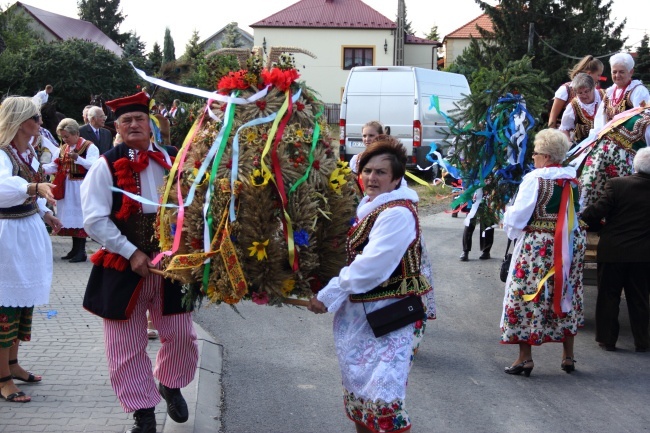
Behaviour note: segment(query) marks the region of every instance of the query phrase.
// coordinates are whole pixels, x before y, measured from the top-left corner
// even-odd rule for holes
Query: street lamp
[[[264,53],[265,55],[267,52],[267,43],[265,37],[263,39],[263,43],[262,45]]]
[[[388,46],[386,38],[385,40],[384,49],[386,55],[388,51]]]

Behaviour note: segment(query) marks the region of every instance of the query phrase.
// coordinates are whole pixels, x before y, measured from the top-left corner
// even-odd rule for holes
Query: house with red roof
[[[483,14],[446,35],[443,39],[442,44],[444,48],[444,66],[446,67],[452,63],[470,44],[471,38],[478,39],[484,39],[477,28],[492,32],[493,30],[493,23],[487,14]]]
[[[294,4],[249,26],[254,29],[254,45],[267,51],[272,47],[298,47],[315,54],[316,59],[302,54],[295,54],[296,65],[303,79],[318,92],[325,103],[340,103],[342,94],[350,69],[355,66],[395,66],[397,24],[360,0],[300,0]],[[437,49],[441,44],[436,41],[432,41],[405,34],[403,50],[404,65],[433,69],[437,69]]]
[[[5,13],[18,13],[23,15],[29,20],[29,26],[39,34],[47,42],[58,41],[62,41],[74,38],[94,42],[110,51],[114,52],[118,56],[122,56],[122,48],[118,45],[98,28],[93,24],[89,22],[53,13],[18,1],[7,9]]]

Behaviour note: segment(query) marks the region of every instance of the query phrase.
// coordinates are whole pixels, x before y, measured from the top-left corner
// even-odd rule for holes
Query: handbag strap
[[[506,251],[504,257],[504,259],[507,259],[508,254],[511,243],[512,242],[511,239],[508,238],[507,246]]]

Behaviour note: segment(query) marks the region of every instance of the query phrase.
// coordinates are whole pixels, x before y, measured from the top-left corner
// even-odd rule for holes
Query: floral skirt
[[[580,208],[583,209],[597,201],[603,193],[606,181],[612,178],[631,175],[633,171],[633,160],[636,153],[634,150],[625,148],[620,146],[606,137],[598,141],[585,159],[583,168],[579,177],[582,186],[582,190],[580,200]]]
[[[31,337],[31,331],[33,311],[34,307],[6,307],[2,306],[0,309],[0,348],[7,348],[12,346],[16,340],[26,341],[30,341]]]
[[[539,231],[526,232],[516,243],[506,284],[501,321],[501,343],[506,344],[524,343],[532,345],[540,345],[546,342],[563,342],[566,335],[575,335],[579,327],[584,326],[583,298],[583,262],[586,244],[586,237],[584,229],[580,228],[573,231],[573,256],[568,280],[563,295],[569,290],[573,291],[570,311],[558,315],[553,311],[554,289],[554,278],[550,277],[535,298],[529,301],[524,301],[522,296],[535,294],[539,283],[553,266],[553,255],[554,233]]]
[[[348,299],[337,312],[334,319],[334,334],[336,348],[342,375],[344,389],[344,405],[347,416],[353,421],[376,433],[390,432],[395,433],[407,430],[412,425],[404,404],[408,375],[426,327],[426,320],[417,322],[378,338],[375,337],[367,321],[362,303],[352,303]],[[398,300],[396,298],[374,302],[366,302],[366,310],[370,312]]]

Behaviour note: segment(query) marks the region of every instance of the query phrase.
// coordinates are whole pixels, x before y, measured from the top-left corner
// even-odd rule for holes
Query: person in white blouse
[[[46,202],[55,203],[51,190],[54,185],[44,181],[44,174],[34,149],[28,142],[39,135],[40,113],[31,97],[8,97],[2,101],[0,109],[0,259],[2,274],[0,281],[0,367],[0,396],[8,402],[25,403],[31,401],[30,397],[16,387],[15,381],[30,382],[41,382],[42,376],[28,372],[20,364],[18,359],[19,341],[25,342],[30,341],[34,305],[48,304],[52,277],[52,245],[43,221],[52,227],[54,233],[60,229],[61,223],[46,206]]]
[[[532,347],[552,342],[562,343],[563,350],[560,368],[569,374],[575,370],[574,339],[579,327],[584,326],[582,267],[586,243],[586,232],[577,219],[579,185],[574,167],[563,167],[561,163],[569,147],[569,142],[565,135],[556,129],[545,129],[535,136],[533,157],[535,169],[524,176],[518,190],[514,203],[506,209],[503,220],[504,230],[510,240],[516,240],[506,283],[500,324],[502,344],[511,344],[520,346],[518,356],[512,365],[504,368],[506,374],[530,376],[533,369]]]
[[[575,96],[575,90],[570,81],[561,85],[557,90],[554,95],[552,107],[549,113],[548,128],[558,128],[558,121],[566,107]],[[567,74],[572,81],[578,73],[585,73],[591,76],[595,83],[599,83],[599,79],[603,72],[604,66],[600,60],[591,55],[587,55],[580,60]]]
[[[359,158],[359,167],[366,194],[357,208],[357,220],[348,237],[348,264],[310,301],[309,310],[315,313],[334,312],[334,337],[344,388],[344,405],[348,417],[354,421],[357,432],[400,431],[410,431],[411,423],[404,404],[407,380],[413,357],[419,346],[428,319],[434,312],[433,299],[427,296],[432,290],[431,282],[421,268],[421,255],[420,229],[416,207],[418,194],[402,182],[406,164],[406,151],[399,141],[389,136],[383,136],[367,146]],[[425,312],[413,322],[379,337],[370,326],[366,315],[401,301],[410,296],[418,298],[424,305]]]
[[[72,249],[64,256],[60,258],[63,260],[68,260],[72,263],[85,262],[87,258],[85,247],[87,235],[83,227],[83,216],[81,204],[80,186],[86,174],[92,165],[99,157],[99,149],[90,141],[79,136],[79,124],[73,119],[65,117],[57,127],[57,133],[63,142],[59,149],[59,157],[43,167],[47,175],[56,173],[54,184],[64,182],[64,197],[57,201],[57,216],[62,220],[63,228],[59,231],[59,235],[72,237]]]
[[[564,111],[559,129],[564,133],[571,142],[578,143],[588,136],[590,131],[593,127],[594,118],[598,107],[602,99],[603,90],[597,90],[595,82],[591,76],[585,73],[581,73],[576,75],[571,84],[577,96],[569,102]]]
[[[609,61],[611,68],[612,79],[614,84],[606,90],[603,102],[599,107],[594,120],[594,128],[597,132],[601,130],[606,123],[613,119],[616,115],[633,108],[650,105],[650,93],[640,80],[633,80],[634,69],[635,63],[633,57],[627,53],[618,53],[610,57]]]

